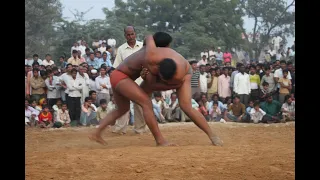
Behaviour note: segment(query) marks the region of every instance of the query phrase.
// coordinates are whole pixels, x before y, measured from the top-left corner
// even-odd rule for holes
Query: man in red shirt
[[[232,56],[231,53],[226,50],[224,54],[223,55],[224,63],[231,63]]]

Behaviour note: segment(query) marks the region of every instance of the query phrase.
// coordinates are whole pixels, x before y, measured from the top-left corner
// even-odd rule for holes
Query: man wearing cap
[[[217,51],[214,56],[216,57],[216,63],[220,66],[222,66],[223,54],[221,51],[221,47],[219,47],[218,46]]]

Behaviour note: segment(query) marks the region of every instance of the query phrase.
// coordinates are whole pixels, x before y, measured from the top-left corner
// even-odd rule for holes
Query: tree
[[[251,44],[251,48],[256,52],[256,59],[259,55],[259,52],[267,45],[271,37],[277,35],[281,35],[284,37],[287,35],[294,35],[295,23],[295,11],[288,11],[291,7],[295,6],[295,0],[291,0],[288,4],[286,0],[242,0],[240,4],[242,8],[248,17],[254,19],[254,26],[252,30],[253,36]],[[247,41],[249,42],[249,38],[247,32],[242,28],[244,34]],[[258,40],[256,37],[259,33],[260,37]]]
[[[40,55],[44,56],[44,54],[52,52],[52,46],[57,39],[55,29],[57,23],[61,21],[62,9],[61,4],[59,0],[26,0],[25,3],[25,53],[29,58],[32,54],[36,53]]]

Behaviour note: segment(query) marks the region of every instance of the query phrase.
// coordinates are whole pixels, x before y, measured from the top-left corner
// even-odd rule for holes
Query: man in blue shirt
[[[97,69],[100,68],[100,64],[97,59],[95,59],[94,53],[90,53],[89,60],[87,61],[88,65],[88,66],[92,66],[95,68],[93,69]]]
[[[108,56],[107,52],[104,52],[102,58],[101,60],[100,58],[99,64],[100,62],[99,66],[102,67],[100,66],[104,64],[108,67],[112,67],[112,65],[110,59],[110,55]]]

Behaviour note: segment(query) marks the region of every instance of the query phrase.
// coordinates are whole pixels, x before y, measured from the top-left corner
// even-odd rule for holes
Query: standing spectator
[[[27,73],[26,86],[26,98],[29,99],[30,99],[30,96],[32,92],[32,88],[30,83],[31,81],[32,76],[33,78],[33,71],[31,70]],[[38,69],[39,65],[39,63],[38,62],[34,62],[32,66],[32,69]],[[40,75],[40,71],[38,74]]]
[[[209,63],[208,62],[206,55],[203,55],[201,60],[197,63],[197,66],[200,67],[201,65],[205,65]]]
[[[68,63],[65,61],[65,57],[64,56],[60,56],[59,60],[61,68],[65,68]]]
[[[79,70],[76,77],[77,81],[78,81],[82,84],[82,88],[81,95],[82,93],[81,100],[82,105],[83,103],[85,98],[89,96],[89,87],[90,83],[88,74],[86,73],[84,72],[86,72],[86,68],[82,66],[79,66]]]
[[[281,109],[282,113],[282,122],[291,121],[295,121],[295,101],[293,101],[290,95],[287,95],[285,98],[285,103],[283,104]]]
[[[228,69],[229,68],[225,67],[223,69],[223,74],[218,77],[218,93],[222,101],[224,101],[225,98],[229,96],[231,96],[230,83],[230,76],[228,74]]]
[[[231,104],[229,108],[229,112],[227,113],[226,114],[226,119],[229,121],[233,121],[240,122],[246,119],[246,113],[245,106],[244,104],[240,102],[240,98],[237,94],[234,98],[234,100],[233,104]]]
[[[96,69],[100,68],[100,64],[97,59],[95,59],[94,53],[90,53],[89,58],[89,60],[87,62],[89,66],[93,66],[94,69]]]
[[[85,50],[85,54],[82,55],[82,56],[85,60],[87,63],[89,60],[91,52],[90,48],[87,47]],[[92,53],[93,53],[93,52],[92,51]]]
[[[232,56],[230,52],[229,53],[227,49],[223,55],[224,63],[231,63]]]
[[[98,63],[102,61],[101,53],[102,52],[98,51],[96,52],[95,53],[95,59]]]
[[[260,123],[258,122],[262,121],[264,115],[266,115],[266,112],[263,111],[260,107],[260,106],[259,102],[255,102],[253,106],[255,107],[251,109],[250,112],[250,116],[251,120],[255,123]]]
[[[37,69],[33,69],[33,76],[30,81],[30,83],[32,90],[32,94],[31,98],[35,100],[37,101],[35,102],[39,102],[39,100],[43,97],[45,97],[45,92],[44,87],[46,87],[45,83],[43,79],[44,78],[39,77],[39,70]]]
[[[71,77],[72,64],[67,64],[67,68],[65,73],[62,74],[59,78],[61,87],[62,87],[60,91],[63,102],[64,101],[68,102],[67,100],[68,98],[69,90],[66,84],[69,77]],[[69,108],[69,105],[68,106]]]
[[[197,62],[195,61],[191,61],[190,63],[193,73],[191,79],[191,88],[192,94],[199,93],[200,93],[199,81],[200,73],[197,69]]]
[[[107,104],[110,100],[110,95],[109,90],[111,87],[110,80],[109,76],[106,75],[106,68],[102,67],[101,69],[100,67],[100,76],[99,76],[95,79],[97,91],[97,102],[100,102],[101,99],[105,99],[107,100]]]
[[[69,112],[71,120],[72,121],[76,122],[77,125],[80,125],[81,104],[81,97],[82,83],[76,80],[77,72],[77,70],[76,69],[72,69],[71,72],[71,76],[69,76],[68,75],[66,84],[69,91],[67,100],[68,104]]]
[[[221,48],[219,47],[218,46],[217,51],[215,55],[216,59],[216,62],[218,66],[222,66],[223,54],[223,52],[221,52]]]
[[[256,74],[258,74],[260,78],[261,81],[262,78],[265,74],[265,67],[262,65],[264,64],[258,63],[256,67]]]
[[[82,53],[79,49],[78,52],[78,59],[80,60],[80,64],[79,65],[82,63],[86,62],[85,58],[82,57]]]
[[[73,46],[71,48],[71,56],[72,56],[74,51],[78,51],[79,49],[78,43],[76,41]]]
[[[108,67],[112,67],[112,65],[110,59],[110,55],[108,56],[107,52],[104,52],[101,60],[99,63],[100,68],[103,64],[107,66]],[[108,58],[109,56],[109,60]]]
[[[72,53],[72,57],[69,58],[67,62],[70,64],[79,66],[81,63],[80,59],[78,57],[78,50],[73,50]]]
[[[208,97],[211,98],[213,94],[217,93],[218,91],[218,77],[216,75],[216,70],[214,69],[210,69],[209,73],[211,74],[210,82],[208,84]]]
[[[53,117],[50,111],[49,112],[49,108],[48,106],[44,106],[43,111],[40,113],[38,119],[39,117],[39,119],[38,123],[39,127],[44,128],[49,128],[53,126]]]
[[[281,60],[280,63],[280,67],[282,68],[280,68],[276,70],[275,69],[274,75],[274,79],[277,84],[277,86],[278,90],[280,89],[280,83],[278,82],[280,78],[283,78],[283,70],[287,69],[287,65],[285,60]],[[290,72],[288,72],[287,79],[291,80],[292,78]],[[276,94],[279,95],[278,93]],[[276,91],[278,92],[280,91],[278,91]]]
[[[215,62],[215,53],[216,55],[215,49],[213,46],[209,51],[209,61],[211,64]]]
[[[165,91],[161,91],[161,94],[166,103],[169,104],[171,97],[171,96],[173,92],[174,94],[175,90],[169,90]]]
[[[107,66],[112,67],[113,67],[112,62],[111,64],[112,55],[111,54],[113,50],[111,46],[109,45],[106,46],[107,59],[107,63],[108,61]]]
[[[290,73],[292,80],[291,78],[292,87],[291,92],[294,93],[295,91],[295,74],[294,67],[292,62],[288,62],[287,64],[287,68]]]
[[[279,78],[280,87],[279,94],[279,101],[282,105],[284,102],[285,96],[290,94],[290,91],[292,88],[291,80],[287,78],[288,74],[288,70],[284,69],[286,70],[283,70],[283,78]]]
[[[240,72],[239,73],[235,75],[234,84],[234,90],[237,95],[239,95],[241,103],[248,105],[249,96],[251,91],[250,77],[249,76],[246,72],[245,74],[245,69],[244,65],[241,65],[239,69]]]
[[[105,99],[101,99],[99,103],[100,103],[100,105],[97,109],[97,116],[96,118],[99,123],[100,121],[101,120],[105,117],[107,116],[107,103]]]
[[[207,91],[207,85],[208,81],[207,83],[208,79],[207,81],[208,76],[206,72],[205,71],[206,68],[205,65],[200,65],[200,69],[199,82],[200,91],[201,93],[205,93],[206,95]]]
[[[260,83],[261,83],[260,89],[263,89],[263,85],[265,81],[266,82],[268,83],[268,93],[272,93],[273,94],[275,93],[277,88],[275,82],[274,78],[274,74],[270,72],[272,71],[271,70],[270,67],[266,66],[265,69],[265,74],[262,78]]]
[[[45,58],[46,59],[42,61],[42,65],[46,66],[50,66],[54,64],[54,62],[55,61],[51,60],[51,55],[50,54],[46,54]]]
[[[33,63],[36,62],[39,64],[37,65],[42,65],[43,60],[42,62],[41,58],[40,60],[38,54],[34,54],[33,56],[33,60],[31,61],[32,60],[28,61],[28,65],[33,66]]]
[[[99,41],[100,40],[96,39],[92,42],[92,47],[95,49],[99,48]]]
[[[57,115],[56,122],[59,122],[63,125],[61,126],[68,127],[70,126],[70,124],[71,121],[69,113],[67,109],[67,105],[66,103],[62,103],[61,108],[62,109],[58,109]]]
[[[85,46],[86,42],[83,40],[82,40],[79,47],[78,46],[78,51],[80,51],[80,54],[84,55],[85,54],[86,44]]]
[[[61,94],[59,90],[60,89],[59,82],[59,78],[56,76],[54,76],[51,70],[48,70],[47,73],[48,73],[48,77],[45,81],[46,86],[48,90],[47,95],[49,107],[51,108],[56,104],[57,100],[61,98]]]
[[[95,80],[97,76],[97,74],[98,74],[96,69],[92,69],[90,74],[89,77],[90,78],[89,83],[89,89],[95,91],[97,91],[97,89],[96,85]]]
[[[99,51],[102,53],[106,52],[106,43],[102,43],[100,48],[98,48],[98,52]]]
[[[234,91],[233,86],[234,88],[234,79],[235,75],[239,73],[239,69],[243,64],[242,63],[238,63],[236,66],[236,70],[232,72],[230,79],[230,87],[231,91]]]
[[[261,108],[266,114],[267,115],[263,116],[262,122],[265,123],[273,123],[280,122],[281,117],[280,116],[281,105],[278,101],[274,100],[273,100],[272,96],[268,95],[267,94],[266,101],[262,103],[261,104]]]
[[[256,72],[256,68],[253,64],[250,68],[250,76],[249,74],[251,89],[251,95],[250,99],[254,101],[259,99],[259,91],[260,81],[260,77]]]

